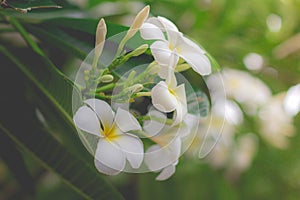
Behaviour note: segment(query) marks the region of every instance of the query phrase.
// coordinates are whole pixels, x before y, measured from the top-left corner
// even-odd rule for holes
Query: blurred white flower
[[[228,178],[232,179],[236,179],[241,173],[245,171],[250,167],[254,157],[256,154],[258,150],[258,140],[257,136],[251,133],[247,133],[242,135],[237,138],[235,143],[233,147],[232,146],[232,151],[231,155],[228,160],[227,176],[229,176]]]
[[[298,114],[300,110],[300,84],[298,84],[296,85],[291,87],[287,92],[286,96],[284,100],[284,108],[287,113],[292,116],[294,116]]]
[[[253,52],[248,54],[243,58],[244,65],[245,65],[247,69],[252,70],[260,70],[263,66],[264,62],[263,58],[260,54],[254,53]]]
[[[271,14],[267,17],[266,22],[267,26],[271,32],[279,32],[281,30],[282,26],[282,18],[278,15],[273,13]]]
[[[171,54],[175,54],[184,59],[193,69],[193,70],[202,75],[207,75],[211,73],[211,66],[210,62],[208,58],[205,54],[205,51],[192,41],[184,36],[172,22],[167,19],[163,17],[152,17],[147,20],[142,26],[140,30],[142,38],[149,40],[157,40],[150,47],[153,56],[160,66],[164,67],[168,67],[169,61]],[[166,32],[167,38],[165,37],[164,33]],[[176,62],[177,64],[178,57]]]
[[[211,135],[210,138],[206,139],[207,145],[211,145],[212,148],[211,151],[205,159],[209,164],[218,169],[225,168],[228,174],[234,178],[239,176],[243,172],[248,169],[251,164],[254,157],[257,151],[257,137],[253,134],[244,134],[240,136],[235,139],[236,126],[231,124],[226,121],[224,122],[222,128],[218,127],[222,123],[217,123],[223,120],[214,117],[214,121],[208,129]],[[213,132],[217,130],[222,132],[217,134]],[[216,135],[220,135],[220,137],[216,138]]]
[[[288,137],[293,136],[295,129],[293,125],[293,120],[292,116],[287,113],[284,109],[284,102],[285,94],[281,93],[271,98],[261,109],[259,114],[260,120],[260,133],[265,140],[274,146],[281,149],[287,148],[289,142]]]
[[[98,137],[98,143],[95,154],[95,167],[101,172],[108,175],[116,175],[124,169],[127,159],[133,168],[137,168],[141,165],[143,158],[143,144],[141,140],[134,135],[128,133],[128,131],[137,130],[141,130],[139,123],[137,121],[129,112],[119,108],[115,114],[109,105],[104,101],[96,99],[89,99],[84,102],[87,104],[79,108],[75,114],[73,119],[77,127],[82,130]]]
[[[251,115],[256,114],[258,107],[264,104],[268,101],[271,96],[271,92],[267,85],[259,79],[252,76],[249,73],[237,70],[229,69],[223,69],[222,76],[224,83],[226,94],[227,97],[234,98],[235,100],[243,105],[246,112]]]
[[[228,123],[234,125],[238,125],[242,123],[244,117],[241,109],[240,108],[234,101],[230,100],[215,100],[215,102],[213,108],[213,112],[217,115],[222,116],[227,122]]]

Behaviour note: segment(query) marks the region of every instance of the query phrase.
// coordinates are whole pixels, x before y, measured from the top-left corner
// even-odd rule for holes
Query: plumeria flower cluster
[[[95,48],[93,58],[92,68],[84,72],[85,82],[82,90],[85,99],[82,106],[75,110],[73,121],[79,131],[91,136],[96,143],[92,149],[95,165],[99,172],[109,175],[115,175],[123,171],[141,172],[145,168],[149,171],[160,172],[156,180],[164,180],[170,177],[174,172],[180,156],[183,152],[182,145],[184,139],[190,137],[198,125],[199,116],[189,113],[187,93],[187,85],[178,81],[177,74],[182,71],[190,69],[201,75],[207,75],[211,73],[211,63],[204,49],[183,35],[173,23],[164,17],[148,17],[150,7],[146,6],[137,15],[129,29],[121,40],[113,60],[105,68],[99,69],[98,62],[101,58],[106,46],[105,42],[107,29],[104,19],[100,20],[97,28]],[[126,78],[120,77],[115,71],[130,59],[145,53],[149,46],[150,41],[150,48],[149,54],[153,55],[153,61],[139,75],[135,70],[131,70]],[[128,53],[125,45],[138,34],[143,38],[145,43]],[[138,101],[140,97],[150,100],[141,107],[148,107],[146,114],[140,114],[137,107],[134,112],[131,106],[125,106]],[[117,94],[115,88],[119,88]]]

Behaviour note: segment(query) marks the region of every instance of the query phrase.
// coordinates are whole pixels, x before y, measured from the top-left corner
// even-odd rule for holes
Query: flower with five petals
[[[152,54],[157,62],[162,67],[168,66],[170,55],[174,53],[186,61],[193,69],[195,71],[201,75],[207,75],[211,73],[211,64],[208,58],[205,54],[206,52],[191,40],[183,36],[183,35],[173,23],[167,19],[159,16],[150,18],[143,24],[140,30],[142,38],[148,40],[156,40],[150,47]],[[167,38],[166,38],[164,33],[166,33]]]
[[[119,108],[115,114],[111,107],[105,101],[94,99],[89,99],[84,102],[87,104],[79,108],[75,114],[73,119],[75,123],[76,127],[90,134],[96,135],[98,138],[98,142],[95,153],[95,167],[101,172],[108,175],[114,175],[119,173],[124,170],[127,159],[132,168],[139,168],[143,160],[143,143],[138,137],[127,132],[134,130],[142,130],[137,120],[129,112]]]

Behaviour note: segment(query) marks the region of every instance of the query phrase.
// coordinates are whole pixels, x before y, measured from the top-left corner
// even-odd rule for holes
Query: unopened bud
[[[99,58],[101,56],[104,46],[106,36],[107,32],[107,29],[106,24],[104,19],[102,18],[99,22],[97,26],[96,33],[95,46],[94,53],[94,57],[92,67],[93,73],[96,70]]]
[[[130,57],[135,57],[140,55],[144,53],[145,53],[146,49],[147,50],[149,46],[148,44],[144,44],[140,46],[139,47],[128,54],[126,55]]]
[[[144,89],[144,86],[141,84],[136,84],[132,86],[129,88],[129,90],[131,93],[135,93],[139,92]]]
[[[129,29],[126,34],[125,36],[120,43],[119,48],[118,46],[117,54],[115,55],[119,55],[121,52],[125,44],[128,40],[134,36],[141,27],[142,25],[148,17],[150,9],[150,7],[149,5],[145,7],[138,13]]]
[[[101,54],[103,49],[106,36],[107,32],[107,29],[106,24],[104,19],[102,18],[99,22],[97,26],[96,33],[95,50],[95,56],[97,59],[99,58]]]
[[[108,74],[101,76],[99,80],[99,82],[108,83],[113,81],[114,79],[114,77],[112,75]]]
[[[150,6],[148,5],[146,6],[138,13],[131,26],[127,33],[127,35],[125,36],[127,39],[127,40],[135,35],[136,31],[137,32],[144,22],[148,17],[150,9]]]

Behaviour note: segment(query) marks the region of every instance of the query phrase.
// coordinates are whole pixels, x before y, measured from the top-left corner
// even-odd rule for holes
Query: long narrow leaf
[[[96,170],[95,168],[92,168],[83,161],[74,156],[58,142],[51,137],[42,129],[36,130],[32,127],[30,127],[31,131],[27,132],[25,137],[23,133],[19,133],[11,132],[10,128],[7,127],[0,123],[0,131],[5,134],[15,143],[16,143],[21,150],[29,154],[39,160],[44,167],[57,173],[61,177],[64,182],[86,199],[122,199],[122,197],[116,192],[114,188],[107,183]]]

